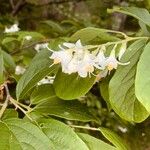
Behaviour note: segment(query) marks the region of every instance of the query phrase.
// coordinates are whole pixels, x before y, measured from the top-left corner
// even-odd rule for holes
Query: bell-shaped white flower
[[[21,29],[18,27],[18,24],[15,24],[13,25],[9,28],[6,27],[4,33],[12,33],[17,32]]]
[[[120,60],[125,52],[127,48],[127,42],[123,42],[120,48],[118,56],[118,60]]]
[[[96,64],[100,67],[94,66],[99,69],[104,70],[106,66],[106,58],[104,54],[105,47],[102,47],[98,53],[95,60]]]
[[[25,40],[30,41],[32,38],[32,36],[28,35],[24,37]]]
[[[79,75],[80,76],[84,78],[93,73],[94,72],[95,60],[95,56],[92,54],[87,50],[86,49],[83,59],[78,62],[77,71]]]
[[[24,73],[26,70],[24,67],[17,65],[15,69],[15,74],[18,75],[24,74]]]
[[[65,73],[71,74],[72,73],[76,73],[77,71],[78,65],[78,61],[77,57],[74,56],[71,60],[67,65],[62,66],[62,71]]]
[[[54,51],[50,57],[50,59],[53,59],[54,60],[54,64],[62,63],[60,64],[63,66],[65,66],[71,61],[72,57],[72,51],[62,50],[60,51]]]
[[[49,43],[43,43],[41,44],[36,44],[34,48],[38,53],[41,49],[43,49],[47,48]]]
[[[114,69],[117,69],[118,65],[127,65],[131,62],[123,63],[120,62],[116,59],[115,54],[115,48],[113,48],[113,49],[110,54],[110,55],[106,60],[106,65],[108,70],[110,71]]]

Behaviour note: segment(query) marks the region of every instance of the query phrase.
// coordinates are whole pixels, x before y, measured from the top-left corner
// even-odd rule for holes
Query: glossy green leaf
[[[45,38],[43,35],[37,32],[30,32],[24,31],[20,31],[18,34],[18,40],[20,41],[24,40],[24,43],[26,41],[25,38],[27,36],[31,36],[32,37],[31,40],[32,42],[34,39],[34,42],[40,40],[44,40]]]
[[[122,8],[115,8],[112,10],[111,11],[119,12],[132,16],[141,21],[150,27],[150,13],[148,12],[149,11],[143,8],[133,7],[124,7]]]
[[[100,130],[104,137],[110,141],[114,146],[115,144],[115,147],[119,150],[130,150],[129,146],[115,133],[112,131],[108,129],[104,128],[101,127]]]
[[[105,29],[101,29],[92,27],[88,27],[83,29],[82,29],[78,31],[74,34],[71,36],[70,40],[74,42],[80,39],[82,41],[85,43],[89,42],[96,39],[97,37],[99,41],[104,42],[111,41],[115,41],[119,39],[117,38],[116,37],[111,35],[107,33],[109,31]]]
[[[38,122],[42,130],[45,134],[53,143],[55,147],[55,150],[85,150],[89,150],[87,146],[86,145],[71,128],[66,125],[65,124],[53,119],[41,119]]]
[[[77,74],[73,74],[69,75],[64,73],[62,73],[61,69],[60,69],[56,76],[55,80],[54,81],[54,88],[57,96],[61,98],[62,99],[66,100],[70,100],[78,98],[85,95],[90,89],[94,84],[95,82],[95,78],[94,76],[90,77],[84,78],[79,77]]]
[[[57,67],[58,66],[54,66],[50,67],[51,63],[52,65],[52,61],[53,60],[49,59],[50,53],[48,50],[44,50],[40,52],[34,57],[34,58],[31,62],[31,63],[28,68],[24,74],[18,82],[16,91],[17,99],[19,99],[24,98],[33,87],[43,78],[47,75],[54,71]]]
[[[150,42],[149,42],[144,49],[144,50],[141,56],[137,66],[137,71],[135,83],[135,92],[138,99],[147,110],[149,113],[150,111],[150,72],[149,68],[150,56]]]
[[[47,21],[43,21],[41,22],[49,26],[50,30],[51,30],[56,33],[59,33],[60,34],[64,32],[63,29],[59,24],[55,22],[50,20],[45,20]]]
[[[130,64],[126,66],[119,66],[117,70],[114,75],[110,81],[109,88],[109,100],[112,107],[117,114],[124,119],[129,121],[140,122],[141,122],[147,118],[149,114],[148,113],[141,103],[138,101],[135,95],[135,83],[136,67],[140,56],[143,50],[145,45],[145,41],[144,40],[140,40],[135,42],[128,48],[121,61],[124,62],[129,62],[130,60]]]
[[[76,120],[85,122],[92,121],[96,121],[95,117],[89,112],[87,107],[83,105],[79,102],[75,100],[73,101],[67,101],[61,100],[57,98],[56,99],[52,99],[45,101],[44,102],[37,105],[33,110],[44,115],[51,115],[70,120]]]
[[[17,118],[18,116],[18,114],[16,110],[12,109],[8,108],[10,109],[6,109],[2,117],[2,120],[13,118]]]
[[[1,122],[0,123],[0,135],[1,139],[0,144],[0,149],[3,150],[14,150],[14,148],[15,146],[15,150],[22,150],[22,149],[19,142],[9,128],[5,123]]]
[[[118,150],[116,148],[104,142],[103,141],[89,135],[84,133],[78,133],[78,136],[85,142],[89,149],[90,150]]]
[[[8,72],[14,72],[15,71],[15,67],[16,67],[15,63],[11,55],[0,49],[0,54],[2,54],[3,55],[4,65]]]
[[[35,89],[31,95],[30,100],[32,104],[37,104],[42,102],[48,99],[50,100],[51,99],[56,99],[56,95],[54,91],[53,85],[49,84],[44,84],[42,85],[41,85],[35,88]]]
[[[29,122],[19,119],[8,119],[4,121],[7,125],[7,126],[11,132],[11,135],[13,135],[19,144],[18,144],[21,148],[22,149],[28,149],[35,150],[33,149],[40,150],[42,149],[47,150],[54,149],[54,145],[53,144],[43,132],[35,125]],[[11,139],[14,140],[14,138]],[[8,141],[7,142],[8,144]]]

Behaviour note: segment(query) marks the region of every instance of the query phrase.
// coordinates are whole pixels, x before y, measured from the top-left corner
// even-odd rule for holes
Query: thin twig
[[[69,125],[70,127],[75,128],[85,129],[90,130],[97,131],[101,131],[97,128],[89,127],[83,126],[73,125]]]
[[[7,84],[4,84],[5,89],[6,93],[6,99],[0,111],[0,117],[1,119],[8,105],[9,100],[10,96],[9,91]]]
[[[16,101],[11,98],[10,97],[10,102],[17,108],[21,110],[25,115],[26,116],[32,121],[34,120],[27,114],[27,111],[26,111],[18,105]]]
[[[44,43],[47,42],[48,42],[52,39],[46,39],[46,40],[35,42],[23,47],[16,50],[11,53],[11,55],[13,55],[19,52],[21,51],[19,50],[22,50],[34,47],[36,44]]]

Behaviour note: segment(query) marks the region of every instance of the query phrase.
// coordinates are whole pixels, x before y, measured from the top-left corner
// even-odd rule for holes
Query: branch
[[[24,0],[19,0],[17,4],[15,5],[13,9],[12,14],[14,16],[23,8],[26,3],[26,1]]]
[[[6,93],[6,99],[0,111],[0,117],[1,119],[3,115],[8,105],[8,104],[10,97],[9,89],[8,88],[7,83],[5,84],[4,85]]]
[[[69,125],[70,127],[75,128],[85,129],[90,130],[97,131],[101,131],[97,128],[89,127],[83,126],[73,125]]]
[[[59,4],[71,2],[75,2],[88,1],[86,0],[51,0],[47,1],[36,6],[43,6],[53,4]]]
[[[10,2],[10,4],[13,10],[15,8],[14,1],[13,0],[9,0]]]

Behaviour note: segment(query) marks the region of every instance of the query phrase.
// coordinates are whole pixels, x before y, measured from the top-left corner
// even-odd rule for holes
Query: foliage
[[[126,7],[120,6],[112,8],[115,3],[114,1],[103,1],[95,0],[94,4],[101,4],[97,9],[102,8],[103,16],[100,17],[93,7],[89,7],[90,12],[88,17],[77,16],[82,8],[88,15],[87,6],[91,5],[91,1],[83,2],[68,2],[60,1],[56,2],[52,1],[26,0],[21,0],[19,4],[15,1],[11,2],[12,11],[11,15],[1,10],[0,37],[0,130],[1,139],[0,146],[1,150],[43,149],[47,150],[51,149],[58,150],[96,150],[100,149],[107,150],[129,150],[135,148],[135,141],[131,144],[134,137],[131,133],[137,130],[138,123],[143,124],[148,120],[150,110],[149,91],[150,87],[149,80],[150,76],[149,67],[149,53],[150,45],[149,41],[150,29],[150,22],[149,5],[148,1],[134,3],[130,2],[130,7]],[[127,18],[136,28],[130,32],[124,24],[124,29],[115,27],[116,30],[112,30],[114,24],[111,21],[112,27],[109,27],[110,19],[115,13]],[[57,5],[61,5],[60,10],[61,13],[54,20],[39,18],[35,18],[40,14],[36,10],[37,7],[43,11],[47,2],[53,10]],[[74,3],[84,5],[76,8],[76,13],[70,10],[68,6],[73,7]],[[33,11],[27,23],[25,17],[29,9]],[[9,11],[11,6],[2,0],[2,5]],[[19,28],[17,22],[12,21],[14,18],[19,22]],[[147,7],[147,9],[135,6],[142,6]],[[72,16],[60,15],[66,13]],[[32,21],[34,27],[29,27]],[[100,18],[100,22],[96,22],[98,17]],[[13,23],[16,23],[14,32]],[[136,149],[141,149],[141,147],[136,146]],[[103,6],[106,2],[107,6]],[[108,27],[112,29],[104,29]],[[109,8],[107,13],[106,8]],[[112,2],[112,4],[107,3]]]

